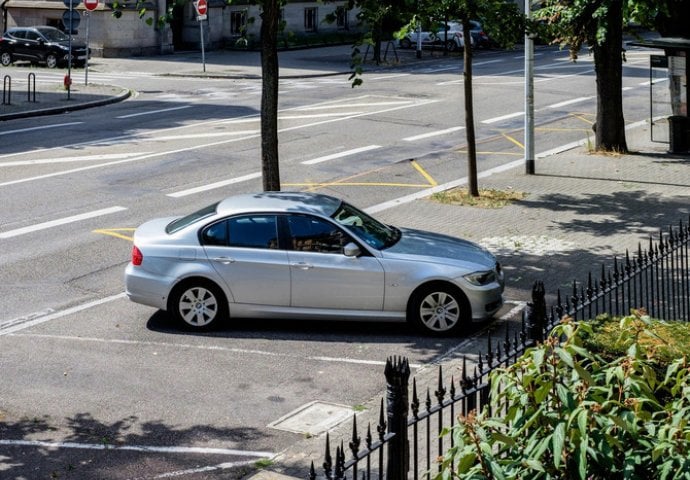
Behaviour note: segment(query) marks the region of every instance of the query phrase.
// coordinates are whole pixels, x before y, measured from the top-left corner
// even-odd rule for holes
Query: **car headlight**
[[[474,285],[479,286],[484,286],[496,281],[496,275],[494,271],[490,270],[491,271],[483,271],[475,272],[465,275],[464,278],[469,282]]]

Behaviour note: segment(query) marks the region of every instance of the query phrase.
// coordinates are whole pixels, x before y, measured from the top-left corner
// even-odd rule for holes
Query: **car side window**
[[[221,246],[245,248],[272,249],[278,249],[277,221],[275,215],[248,215],[226,219],[215,223],[205,228],[202,233],[201,240],[205,246]]]
[[[211,225],[204,230],[202,234],[202,244],[208,246],[228,246],[228,233],[227,235],[228,224],[227,220],[224,220]]]
[[[27,40],[36,41],[36,42],[40,39],[40,35],[38,33],[28,30],[30,31],[26,31],[25,37]]]
[[[292,215],[288,217],[288,223],[290,231],[290,246],[292,250],[310,252],[333,253],[342,253],[344,246],[353,240],[346,233],[333,224],[322,219],[305,215]]]
[[[24,39],[25,37],[25,31],[21,30],[11,31],[10,34],[11,36],[17,39]]]
[[[228,245],[232,247],[274,249],[278,248],[277,222],[275,215],[256,215],[252,216],[245,216],[235,217],[228,220]]]

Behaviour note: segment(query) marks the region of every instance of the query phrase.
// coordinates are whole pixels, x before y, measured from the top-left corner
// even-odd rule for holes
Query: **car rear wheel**
[[[412,46],[411,40],[407,38],[404,38],[400,40],[400,44],[401,48],[406,49],[410,49]]]
[[[426,333],[434,335],[447,335],[457,333],[461,327],[470,321],[470,311],[468,301],[462,292],[450,285],[439,283],[435,283],[423,287],[416,291],[411,298],[408,310],[408,320],[413,323],[415,327]]]
[[[168,309],[174,319],[184,327],[194,330],[208,330],[218,326],[222,319],[227,318],[227,303],[221,290],[213,283],[201,280],[195,280],[183,284],[175,288],[170,296]]]
[[[455,51],[458,47],[458,46],[455,41],[456,40],[448,40],[446,43],[446,49],[450,52],[451,52]]]
[[[4,66],[9,66],[12,62],[12,55],[8,52],[1,52],[0,55],[0,63]]]
[[[58,61],[56,55],[52,54],[48,54],[46,57],[46,64],[48,68],[56,68],[58,63]]]

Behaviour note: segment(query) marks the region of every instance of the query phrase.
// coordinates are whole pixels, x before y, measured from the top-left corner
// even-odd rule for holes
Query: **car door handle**
[[[216,257],[212,260],[223,264],[230,264],[235,262],[235,259],[230,257]]]
[[[313,265],[303,262],[296,262],[298,263],[293,263],[292,266],[303,270],[306,270],[314,268]]]

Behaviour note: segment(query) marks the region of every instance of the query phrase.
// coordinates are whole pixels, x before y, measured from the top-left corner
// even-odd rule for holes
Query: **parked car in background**
[[[69,36],[57,28],[46,26],[36,26],[34,27],[16,27],[8,29],[0,39],[0,62],[3,66],[7,66],[16,61],[26,61],[45,64],[49,68],[68,65],[70,55],[70,40]],[[72,66],[85,66],[88,54],[86,45],[72,41],[71,46]]]
[[[495,41],[492,40],[484,31],[482,25],[479,21],[471,20],[470,25],[471,30],[470,31],[472,38],[472,43],[473,47],[478,48],[494,48],[497,46]]]
[[[436,47],[440,48],[444,47],[449,51],[453,51],[464,48],[464,38],[462,24],[458,22],[438,22],[434,24],[435,29],[428,31],[424,31],[420,32],[422,48]],[[418,35],[417,31],[411,31],[399,41],[400,48],[416,48]]]
[[[407,321],[430,334],[453,334],[470,328],[471,322],[490,318],[503,304],[504,277],[501,267],[492,254],[474,243],[449,236],[386,225],[344,201],[330,196],[301,192],[265,192],[233,196],[186,216],[162,218],[143,223],[134,233],[131,261],[125,269],[126,294],[132,301],[167,311],[181,325],[194,330],[205,330],[229,319],[256,318],[342,320]]]

